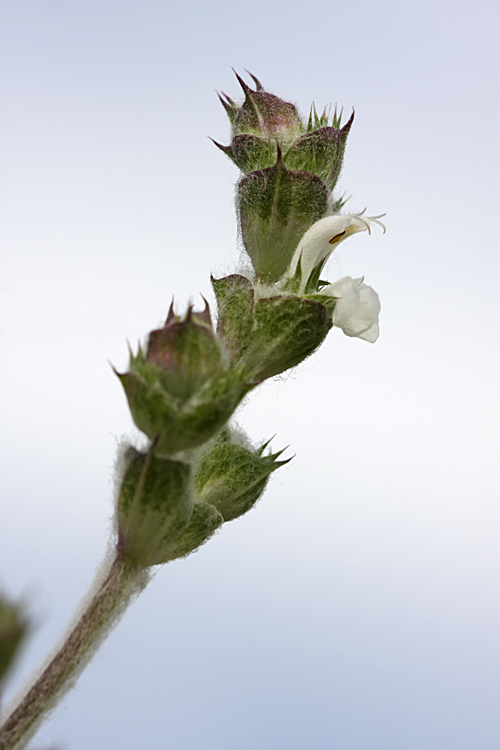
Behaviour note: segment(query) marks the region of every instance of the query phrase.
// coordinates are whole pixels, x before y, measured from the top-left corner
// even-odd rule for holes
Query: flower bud
[[[127,466],[122,482],[118,498],[117,513],[119,539],[118,543],[120,551],[133,563],[142,567],[147,567],[165,562],[169,559],[177,541],[188,525],[192,514],[194,500],[192,494],[192,471],[190,465],[179,461],[173,461],[156,456],[154,452],[156,446],[154,441],[147,455],[129,447],[124,457]]]
[[[2,596],[0,596],[0,687],[2,686],[6,676],[13,663],[28,630],[27,622],[20,607],[9,602]]]
[[[203,313],[193,313],[191,307],[183,320],[174,314],[171,308],[164,328],[151,332],[145,354],[140,347],[137,356],[131,355],[129,372],[118,375],[123,385],[136,426],[152,440],[158,436],[157,453],[161,455],[170,455],[202,444],[212,437],[229,418],[245,393],[245,386],[239,373],[229,365],[227,354],[220,339],[213,330],[208,305]]]
[[[279,148],[276,164],[272,167],[252,172],[241,179],[237,188],[239,213],[243,243],[259,279],[268,282],[278,281],[289,265],[299,241],[304,234],[312,225],[326,214],[328,206],[328,192],[324,183],[316,176],[307,172],[289,171],[284,164]]]
[[[232,139],[229,147],[213,141],[244,173],[271,167],[276,163],[277,147],[281,148],[285,166],[292,170],[304,171],[317,176],[323,181],[328,192],[334,189],[340,173],[347,139],[354,117],[354,113],[346,124],[341,128],[342,111],[338,116],[336,109],[331,120],[328,107],[319,116],[313,104],[307,125],[303,122],[295,106],[265,91],[259,81],[253,76],[257,90],[250,89],[241,78],[237,76],[245,94],[245,101],[240,108],[228,95],[219,96],[232,124]]]
[[[267,446],[267,442],[256,451],[243,444],[242,438],[228,428],[224,428],[202,455],[195,474],[195,488],[198,498],[218,509],[225,521],[230,521],[246,513],[262,495],[268,482],[270,474],[290,460],[277,461],[283,451],[264,456],[263,452]]]

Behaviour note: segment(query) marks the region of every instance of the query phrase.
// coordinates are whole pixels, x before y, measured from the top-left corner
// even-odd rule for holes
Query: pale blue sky
[[[312,100],[357,110],[339,188],[352,195],[350,210],[386,213],[387,233],[363,234],[342,246],[329,266],[329,278],[364,275],[382,300],[381,337],[374,346],[333,331],[321,351],[283,381],[266,383],[237,416],[255,442],[275,435],[275,448],[289,445],[296,458],[276,475],[256,511],[229,525],[195,556],[164,568],[107,642],[99,656],[32,745],[63,750],[282,750],[499,750],[498,415],[498,10],[494,2],[417,2],[199,3],[5,0],[1,4],[2,114],[1,442],[2,464],[0,582],[11,594],[27,596],[37,624],[33,640],[19,664],[18,676],[26,674],[58,636],[104,552],[111,513],[111,472],[116,440],[134,433],[121,389],[107,362],[125,368],[128,348],[163,319],[174,293],[179,304],[210,294],[209,275],[229,272],[239,261],[233,198],[237,170],[207,139],[226,140],[230,129],[214,90],[239,96],[231,67],[254,72],[270,90],[296,102],[305,114]]]

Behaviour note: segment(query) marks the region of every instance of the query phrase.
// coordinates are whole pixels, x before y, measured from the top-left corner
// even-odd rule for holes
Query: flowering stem
[[[111,562],[107,561],[97,575],[96,580],[76,621],[62,643],[49,658],[30,687],[15,701],[7,717],[0,728],[0,750],[22,750],[33,735],[42,721],[69,689],[73,687],[78,677],[132,600],[147,584],[150,577],[148,571],[131,565],[118,551]]]

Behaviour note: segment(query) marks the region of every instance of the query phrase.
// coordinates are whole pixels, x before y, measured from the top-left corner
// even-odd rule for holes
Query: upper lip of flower
[[[381,226],[385,233],[386,227],[380,220],[385,214],[374,216],[363,216],[366,210],[355,214],[335,215],[323,218],[313,224],[302,237],[292,258],[287,275],[291,278],[295,275],[299,262],[301,266],[301,282],[300,291],[303,292],[313,270],[327,261],[336,246],[353,234],[366,230],[371,234],[371,223]]]

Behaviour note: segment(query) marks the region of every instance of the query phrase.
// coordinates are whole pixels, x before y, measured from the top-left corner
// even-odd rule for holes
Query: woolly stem
[[[132,566],[118,551],[111,562],[107,561],[99,572],[79,616],[62,643],[48,659],[31,685],[14,701],[9,713],[0,728],[0,750],[22,750],[34,734],[40,724],[55,707],[60,700],[75,684],[81,673],[127,607],[148,583],[150,577],[148,571]]]

